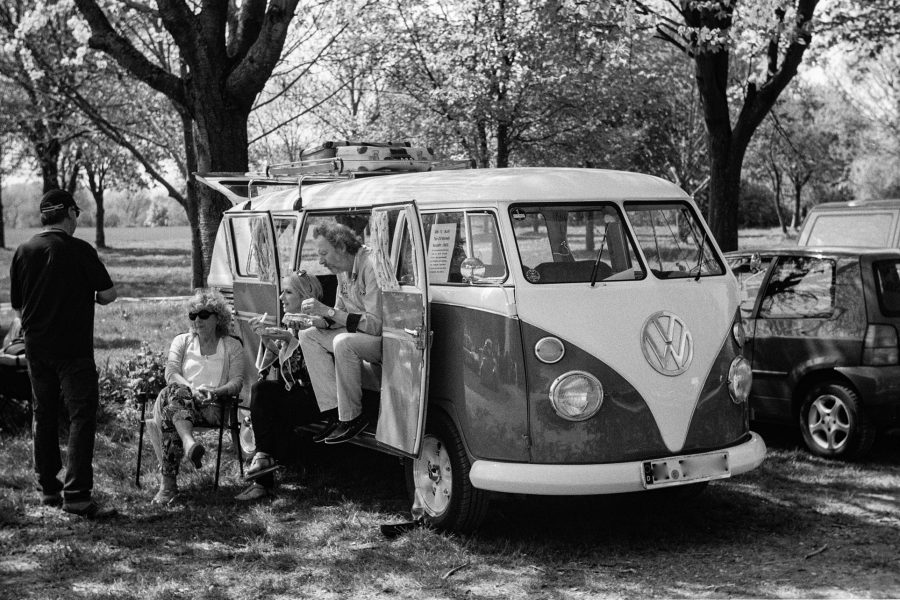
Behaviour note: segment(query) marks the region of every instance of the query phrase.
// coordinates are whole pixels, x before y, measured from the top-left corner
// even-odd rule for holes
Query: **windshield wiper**
[[[604,237],[602,242],[596,259],[592,269],[590,284],[590,287],[594,287],[596,282],[597,275],[602,256],[603,250],[608,233],[609,223],[607,222],[604,229]]]
[[[695,277],[695,281],[699,281],[701,275],[703,262],[703,255],[705,244],[707,237],[707,233],[705,228],[703,228],[703,235],[699,251],[697,264],[695,268],[697,269],[697,273]]]

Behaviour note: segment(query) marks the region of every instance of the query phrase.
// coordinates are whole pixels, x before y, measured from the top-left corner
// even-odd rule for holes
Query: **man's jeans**
[[[93,472],[92,465],[99,394],[97,371],[93,357],[65,359],[44,359],[28,356],[29,370],[34,398],[33,415],[34,466],[38,483],[44,495],[53,495],[62,491],[66,503],[78,502],[90,499],[93,485]],[[69,418],[69,430],[67,446],[65,479],[64,483],[59,481],[58,474],[62,466],[59,445],[59,416],[62,410],[66,410]]]

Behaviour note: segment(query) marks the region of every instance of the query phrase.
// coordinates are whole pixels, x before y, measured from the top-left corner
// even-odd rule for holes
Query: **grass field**
[[[167,600],[275,598],[545,599],[622,598],[900,598],[900,439],[883,436],[869,460],[852,464],[819,460],[798,448],[795,435],[776,428],[761,430],[771,449],[765,464],[753,473],[714,483],[698,498],[679,502],[665,496],[552,498],[507,495],[495,498],[486,523],[475,535],[463,538],[419,529],[392,541],[380,535],[378,524],[407,519],[409,504],[397,459],[350,446],[302,445],[303,467],[286,471],[276,500],[246,507],[231,500],[242,487],[228,441],[220,490],[212,490],[215,451],[210,452],[201,471],[182,466],[180,501],[167,508],[149,505],[157,481],[153,452],[145,445],[141,490],[133,485],[138,414],[132,405],[105,404],[95,456],[95,491],[100,500],[119,509],[120,517],[94,524],[39,504],[33,488],[28,434],[0,435],[0,598],[57,598]],[[96,337],[98,366],[131,354],[144,340],[160,351],[186,326],[179,303],[122,300],[97,310]],[[188,293],[168,277],[169,271],[190,270],[176,260],[160,271],[136,272],[166,256],[188,256],[174,236],[160,236],[160,230],[124,230],[123,237],[110,237],[111,251],[103,256],[113,270],[112,254],[121,253],[120,277],[142,283],[148,296]],[[754,246],[780,244],[780,231],[750,235]]]

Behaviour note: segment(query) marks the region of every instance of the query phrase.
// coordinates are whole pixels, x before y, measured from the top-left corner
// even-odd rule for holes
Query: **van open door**
[[[247,201],[267,193],[298,187],[298,181],[294,179],[274,178],[259,174],[247,173],[195,173],[194,175],[197,181],[222,194],[234,205]]]
[[[275,225],[269,212],[239,213],[225,213],[223,221],[228,243],[232,251],[231,262],[235,331],[243,341],[247,368],[251,369],[255,362],[259,338],[252,331],[250,320],[258,315],[269,314],[265,321],[270,327],[280,323],[279,281],[281,268],[277,252]],[[246,393],[253,378],[246,377]]]
[[[376,435],[376,440],[396,453],[411,457],[417,456],[420,450],[425,427],[431,336],[427,276],[426,272],[424,238],[416,204],[411,203],[374,208],[371,215],[372,231],[371,243],[378,259],[378,272],[383,298],[383,346],[381,400]]]

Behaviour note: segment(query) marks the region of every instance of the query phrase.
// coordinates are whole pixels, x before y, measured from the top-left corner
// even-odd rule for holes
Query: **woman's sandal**
[[[178,495],[178,490],[166,489],[160,489],[151,501],[151,504],[161,505],[165,506],[168,505],[174,501]]]
[[[202,459],[205,453],[205,449],[203,445],[199,443],[194,443],[187,451],[187,457],[198,471],[202,466]]]
[[[268,497],[273,494],[269,489],[257,483],[253,483],[235,497],[236,501],[245,502],[257,500]]]
[[[245,474],[245,479],[251,481],[269,473],[273,472],[282,468],[273,457],[267,454],[258,452],[253,458],[250,465]]]

